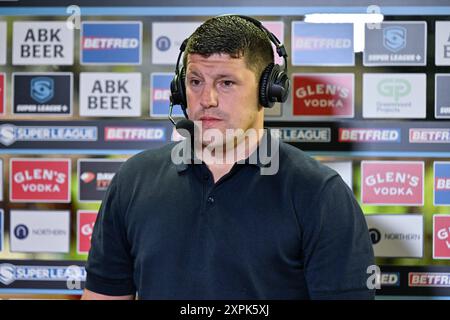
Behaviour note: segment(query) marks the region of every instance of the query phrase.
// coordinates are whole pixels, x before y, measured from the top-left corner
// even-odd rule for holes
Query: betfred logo
[[[89,252],[91,245],[91,239],[93,231],[97,216],[97,211],[89,211],[79,210],[77,213],[77,250],[78,254],[86,254]]]
[[[170,84],[173,78],[173,73],[151,73],[150,84],[151,84],[150,115],[153,117],[162,117],[167,118],[169,113],[170,97],[171,94],[170,89]],[[172,113],[174,117],[184,117],[181,107],[177,105],[173,107],[173,113]]]
[[[450,215],[437,214],[433,216],[433,259],[450,259]]]
[[[362,203],[376,205],[390,205],[392,204],[410,206],[415,205],[423,205],[424,197],[423,181],[424,173],[424,163],[411,161],[363,161],[361,164],[362,189],[361,194]]]
[[[5,87],[6,80],[5,82],[6,77],[5,73],[0,73],[0,115],[4,114],[5,110],[5,104],[6,90],[6,85]]]
[[[380,283],[382,287],[388,286],[400,286],[400,273],[398,272],[383,272],[379,274],[378,273],[379,279],[380,280],[376,282]]]
[[[10,159],[10,202],[62,202],[66,203],[70,202],[70,188],[71,166],[70,159]]]
[[[401,135],[401,129],[381,129],[353,128],[339,128],[339,136],[338,141],[341,142],[389,142],[400,143]]]
[[[450,129],[440,128],[409,128],[409,142],[412,143],[450,143]]]
[[[434,162],[434,206],[450,206],[450,162],[443,162],[437,161],[439,162]]]
[[[413,272],[409,272],[408,277],[409,287],[450,287],[450,273],[437,273]]]
[[[81,29],[81,43],[80,47],[81,51],[81,64],[107,64],[111,65],[120,64],[141,64],[142,38],[142,22],[138,21],[131,21],[127,22],[123,21],[115,22],[96,21],[94,22],[82,22]]]
[[[293,81],[294,88],[293,93],[293,116],[328,117],[351,118],[354,116],[354,74],[293,74]]]
[[[161,141],[165,139],[165,128],[157,128],[159,127],[151,128],[125,127],[105,127],[105,141]]]

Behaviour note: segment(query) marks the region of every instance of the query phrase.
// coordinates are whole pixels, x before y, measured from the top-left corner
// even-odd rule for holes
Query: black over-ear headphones
[[[284,67],[277,64],[271,63],[266,67],[262,73],[259,83],[259,101],[261,105],[267,108],[272,108],[275,102],[286,102],[289,93],[290,81],[287,72],[287,59],[288,55],[284,46],[275,35],[263,26],[261,22],[251,17],[240,15],[223,15],[226,16],[237,16],[246,20],[252,23],[264,32],[275,46],[278,55],[284,59]],[[185,69],[183,65],[180,69],[180,63],[183,52],[184,52],[189,38],[184,40],[180,48],[175,70],[175,75],[171,82],[170,88],[171,90],[169,119],[175,124],[171,116],[173,105],[180,105],[186,118],[188,118],[186,109],[187,105],[185,82]]]

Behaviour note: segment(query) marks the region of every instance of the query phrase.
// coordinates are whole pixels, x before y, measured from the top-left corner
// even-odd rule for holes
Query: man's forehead
[[[226,53],[215,53],[207,56],[205,55],[195,53],[191,53],[187,55],[187,64],[194,63],[217,64],[221,63],[235,65],[246,63],[243,57],[235,58]]]

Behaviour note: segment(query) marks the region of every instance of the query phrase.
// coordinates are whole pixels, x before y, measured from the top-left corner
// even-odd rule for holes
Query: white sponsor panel
[[[183,41],[191,35],[201,24],[200,22],[178,22],[174,23],[170,22],[156,22],[152,24],[152,64],[160,64],[175,65],[180,51],[180,47]]]
[[[435,65],[441,66],[450,65],[450,21],[436,21],[435,38]]]
[[[367,74],[363,74],[363,118],[426,118],[426,74],[410,73],[377,73]]]
[[[137,117],[141,115],[141,73],[80,73],[80,116],[107,117]]]
[[[7,23],[3,21],[1,22],[0,23],[0,65],[5,65],[7,60]]]
[[[369,231],[373,246],[374,252],[376,257],[398,257],[421,258],[423,255],[423,216],[414,214],[402,215],[385,214],[381,215],[366,215],[365,217],[368,225]]]
[[[11,210],[10,223],[10,248],[12,252],[22,252],[26,253],[30,252],[57,253],[69,253],[70,225],[70,211],[37,211]]]
[[[73,29],[67,27],[66,21],[57,22],[55,21],[18,21],[13,23],[13,65],[73,65],[74,37]]]
[[[348,185],[351,190],[353,189],[352,186],[353,181],[352,174],[352,162],[350,161],[342,161],[338,162],[324,162],[322,163],[334,170],[340,175],[344,182]]]

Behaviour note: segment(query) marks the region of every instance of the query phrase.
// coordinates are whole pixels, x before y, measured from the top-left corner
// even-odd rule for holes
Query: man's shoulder
[[[125,172],[130,173],[141,170],[144,168],[149,171],[158,169],[159,170],[163,167],[170,165],[171,153],[173,148],[178,142],[174,142],[162,146],[157,148],[145,150],[136,154],[131,157],[122,165],[120,170],[122,174]]]
[[[284,142],[280,142],[280,168],[284,174],[294,179],[294,182],[302,183],[304,186],[306,182],[310,186],[316,186],[318,187],[335,176],[339,176],[337,172],[310,156],[300,149]]]

